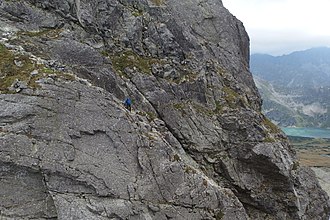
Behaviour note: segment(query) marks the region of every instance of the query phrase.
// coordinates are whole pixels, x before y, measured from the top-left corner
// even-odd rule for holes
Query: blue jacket
[[[129,98],[128,97],[125,101],[125,105],[130,106],[132,103],[131,99]]]

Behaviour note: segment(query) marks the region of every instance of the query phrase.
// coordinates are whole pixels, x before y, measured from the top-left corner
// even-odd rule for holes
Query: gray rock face
[[[108,0],[0,1],[0,32],[1,36],[0,55],[1,92],[0,97],[0,218],[5,219],[214,219],[328,219],[330,212],[329,199],[321,189],[312,171],[299,166],[295,155],[282,132],[260,113],[261,100],[249,72],[249,39],[241,23],[226,10],[219,0],[200,1],[196,0],[179,1],[169,0]],[[129,112],[123,107],[122,100],[126,97],[133,98],[133,111]],[[20,82],[19,90],[10,89],[14,82]]]

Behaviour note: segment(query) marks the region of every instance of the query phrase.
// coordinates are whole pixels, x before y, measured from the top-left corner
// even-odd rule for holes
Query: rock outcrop
[[[321,189],[312,170],[299,166],[295,155],[282,132],[261,114],[261,100],[249,71],[249,39],[242,24],[224,8],[220,0],[99,0],[95,1],[83,0],[0,0],[0,32],[1,36],[0,55],[0,177],[0,219],[217,219],[328,219],[330,210],[329,198]],[[121,105],[125,97],[133,98],[133,112],[128,111]]]

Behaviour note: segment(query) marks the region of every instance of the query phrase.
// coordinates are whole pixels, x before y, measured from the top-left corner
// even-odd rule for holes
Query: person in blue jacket
[[[132,102],[130,98],[126,98],[125,102],[124,103],[125,108],[129,110],[130,112],[131,110]]]

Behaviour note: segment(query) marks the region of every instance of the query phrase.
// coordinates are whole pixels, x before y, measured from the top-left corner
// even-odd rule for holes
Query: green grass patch
[[[262,123],[266,126],[265,127],[273,133],[281,133],[281,130],[267,118],[265,117]]]
[[[172,161],[176,161],[177,162],[181,161],[181,159],[179,155],[177,154],[176,153],[173,157]]]
[[[215,115],[220,114],[223,112],[223,107],[220,102],[216,101],[215,109],[208,106],[205,106],[201,104],[191,101],[187,101],[189,102],[175,103],[173,105],[174,109],[181,111],[183,114],[184,112],[184,110],[189,106],[193,108],[199,114],[205,116],[211,117]]]
[[[224,85],[223,89],[225,96],[226,97],[224,97],[226,101],[229,106],[229,107],[234,108],[238,107],[237,106],[237,101],[238,103],[240,96],[239,98],[239,94],[229,87],[225,86]]]
[[[132,51],[125,51],[125,52],[113,55],[109,55],[109,56],[112,61],[113,66],[117,73],[120,75],[127,77],[125,73],[125,68],[136,69],[140,72],[146,74],[150,75],[152,74],[151,70],[152,64],[160,62],[159,60],[142,56],[136,54]],[[103,52],[103,54],[107,54],[107,52]]]
[[[103,56],[108,57],[110,56],[108,52],[106,50],[102,50],[101,52],[100,50],[100,54]]]
[[[223,77],[226,73],[225,69],[221,67],[217,67],[217,73],[221,76]]]
[[[151,0],[155,5],[160,6],[164,4],[165,0]]]
[[[1,78],[0,85],[0,92],[9,91],[7,87],[10,87],[16,79],[18,80],[27,82],[29,86],[33,88],[38,87],[34,82],[37,78],[29,73],[38,68],[38,65],[33,63],[27,56],[21,55],[16,55],[12,52],[8,50],[5,46],[0,44],[0,80]]]
[[[150,122],[154,121],[157,117],[157,115],[153,112],[148,112],[150,111],[146,112],[142,111],[137,111],[137,114],[142,116],[147,117],[148,121]]]
[[[190,174],[196,174],[197,172],[194,168],[188,165],[186,165],[185,168],[185,173]]]
[[[215,101],[215,103],[216,107],[214,112],[217,114],[218,114],[223,112],[223,105],[221,105],[221,103],[219,101]]]
[[[299,167],[300,166],[298,161],[294,161],[293,165],[292,166],[292,170],[297,170]]]
[[[184,110],[185,106],[185,104],[183,103],[174,103],[173,106],[175,109],[180,110]]]
[[[132,13],[132,14],[134,17],[138,17],[143,15],[143,11],[141,10],[135,9]]]
[[[221,211],[219,211],[216,215],[216,220],[222,220],[224,216],[224,213]]]
[[[148,119],[150,122],[155,120],[157,117],[157,115],[155,113],[151,112],[146,112],[146,115]]]
[[[60,29],[41,29],[43,30],[35,31],[22,31],[18,33],[18,36],[38,37],[46,37],[51,39],[55,39],[59,38],[60,33],[64,30]]]
[[[299,137],[293,136],[288,136],[288,138],[291,144],[296,147],[316,147],[314,146],[319,147],[330,148],[330,139],[320,138]]]
[[[181,76],[171,81],[177,84],[180,84],[186,82],[192,82],[196,80],[198,76],[197,74],[192,71],[186,70],[187,71],[182,71],[182,72]]]
[[[197,112],[202,115],[206,116],[210,116],[210,117],[214,115],[216,112],[214,111],[210,108],[205,107],[199,104],[193,102],[192,105]]]
[[[35,89],[41,87],[36,81],[49,75],[53,74],[60,78],[67,80],[73,80],[76,78],[70,74],[57,71],[47,68],[43,65],[37,63],[29,58],[28,56],[20,54],[15,54],[11,51],[7,49],[4,45],[0,44],[0,93],[12,93],[9,89],[12,84],[17,80],[26,82],[28,87],[28,88]],[[37,74],[30,74],[34,71],[37,71]]]
[[[271,143],[276,142],[274,138],[268,136],[264,139],[264,143],[265,142]]]

